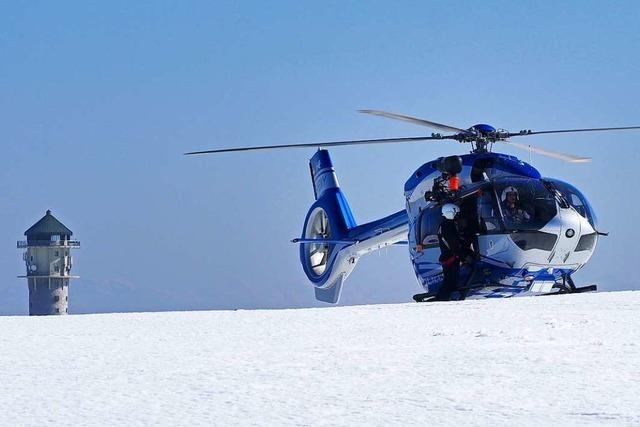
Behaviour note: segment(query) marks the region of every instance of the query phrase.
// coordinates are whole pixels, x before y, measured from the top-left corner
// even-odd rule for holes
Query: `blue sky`
[[[513,130],[639,125],[640,73],[640,5],[636,2],[344,2],[0,2],[0,133],[5,163],[0,171],[0,237],[5,243],[1,256],[0,314],[27,313],[27,284],[15,277],[25,271],[14,241],[49,208],[83,241],[73,271],[83,277],[71,285],[71,312],[314,306],[313,293],[298,263],[297,248],[288,241],[300,234],[304,217],[313,197],[307,162],[314,150],[249,153],[198,158],[183,158],[181,152],[218,147],[420,135],[425,129],[355,113],[356,109],[369,108],[403,112],[462,127],[481,122]],[[609,238],[602,240],[590,264],[575,277],[581,283],[598,283],[603,290],[640,289],[633,273],[640,234],[636,219],[640,182],[637,171],[640,132],[531,137],[538,146],[594,157],[593,164],[571,165],[533,155],[533,164],[545,174],[572,182],[588,196]],[[439,156],[465,152],[467,148],[451,142],[342,148],[330,150],[342,185],[358,222],[369,221],[403,208],[403,181],[421,164]],[[363,258],[345,286],[344,304],[407,301],[418,289],[405,248]]]

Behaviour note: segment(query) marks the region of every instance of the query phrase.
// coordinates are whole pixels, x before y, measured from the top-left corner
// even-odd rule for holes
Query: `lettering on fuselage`
[[[424,287],[429,288],[433,285],[441,283],[444,279],[443,273],[441,271],[440,273],[424,277],[423,278]]]

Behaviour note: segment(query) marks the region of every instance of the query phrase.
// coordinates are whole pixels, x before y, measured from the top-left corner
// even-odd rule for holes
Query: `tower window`
[[[58,313],[59,315],[60,311],[59,308],[56,308],[56,313]]]
[[[58,257],[59,255],[59,251],[55,251],[54,254],[54,256]]]
[[[59,296],[55,296],[54,298],[54,302],[59,302],[60,298]]]
[[[54,270],[55,272],[59,272],[59,266],[56,265],[54,268]]]

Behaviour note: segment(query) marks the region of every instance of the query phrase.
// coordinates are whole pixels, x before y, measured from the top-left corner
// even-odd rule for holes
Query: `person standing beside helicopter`
[[[438,229],[438,239],[441,252],[439,260],[443,270],[443,283],[436,296],[433,301],[449,301],[453,292],[457,290],[459,285],[460,265],[460,261],[464,254],[464,243],[457,225],[455,219],[460,210],[458,206],[452,203],[448,203],[442,206],[442,216],[444,217]]]

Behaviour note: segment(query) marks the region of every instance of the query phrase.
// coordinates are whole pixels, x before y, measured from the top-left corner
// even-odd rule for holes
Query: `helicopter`
[[[596,285],[577,287],[571,276],[586,265],[594,253],[599,237],[608,235],[599,231],[595,212],[586,197],[574,186],[558,179],[544,177],[535,167],[513,156],[492,151],[494,144],[498,143],[572,163],[590,162],[590,158],[557,152],[511,141],[524,136],[604,131],[639,130],[640,126],[533,131],[528,129],[512,132],[485,124],[477,124],[465,129],[407,115],[377,110],[358,110],[362,113],[408,122],[442,132],[423,136],[229,148],[189,152],[185,155],[195,155],[291,148],[318,148],[308,163],[315,200],[311,205],[304,220],[301,236],[292,240],[299,248],[300,263],[320,302],[339,303],[344,283],[362,256],[393,245],[405,245],[418,282],[425,292],[414,296],[417,302],[426,301],[435,296],[443,284],[443,270],[439,261],[440,249],[437,235],[444,204],[455,204],[460,212],[456,218],[460,232],[469,243],[472,255],[466,259],[460,272],[456,299],[470,299],[549,295],[595,291]],[[357,224],[346,197],[340,186],[327,147],[449,140],[472,145],[470,153],[457,156],[441,157],[422,164],[409,176],[404,186],[405,208],[388,216],[365,224]],[[506,202],[518,203],[519,216],[515,217],[507,212]]]

